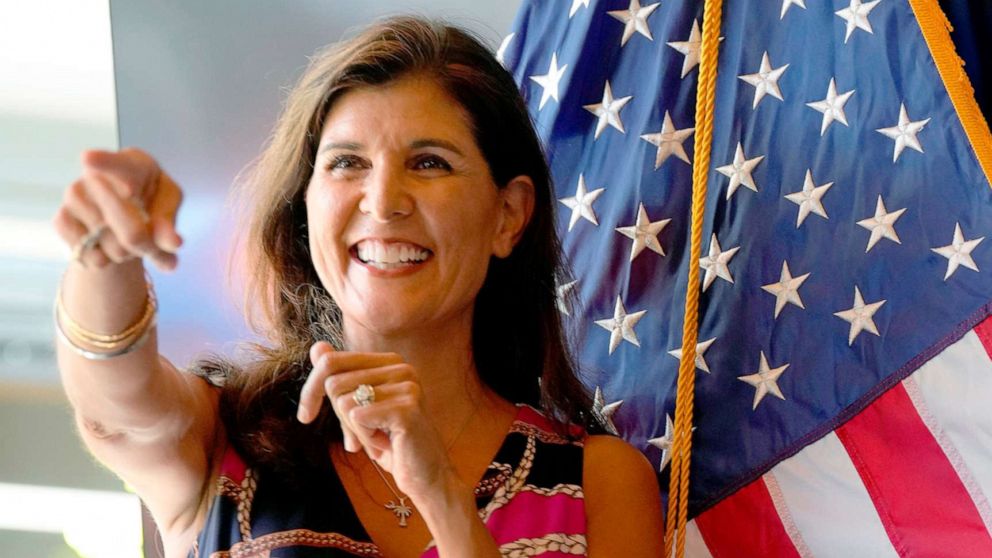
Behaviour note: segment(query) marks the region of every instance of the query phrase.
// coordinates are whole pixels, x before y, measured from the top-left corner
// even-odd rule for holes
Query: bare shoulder
[[[660,556],[664,529],[659,486],[654,468],[641,452],[620,438],[607,435],[591,435],[585,442],[583,481],[586,507],[589,556],[593,558],[609,556],[648,557]]]

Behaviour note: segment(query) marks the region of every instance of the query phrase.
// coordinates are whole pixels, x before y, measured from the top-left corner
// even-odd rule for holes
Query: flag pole
[[[696,138],[693,165],[692,214],[690,234],[690,251],[686,302],[683,324],[682,356],[678,375],[674,431],[670,469],[669,497],[665,536],[665,557],[671,557],[674,539],[677,558],[684,557],[689,489],[689,471],[694,394],[696,346],[698,338],[699,272],[698,262],[701,258],[702,232],[707,182],[711,157],[719,36],[722,19],[722,0],[704,0],[703,27],[695,115]]]

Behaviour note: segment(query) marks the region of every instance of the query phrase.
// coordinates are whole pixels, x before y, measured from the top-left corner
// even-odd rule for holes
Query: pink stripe
[[[772,556],[779,558],[801,558],[799,553],[781,521],[769,492],[763,480],[759,478],[736,492],[696,518],[696,524],[713,558],[762,558]]]
[[[992,541],[975,505],[957,474],[931,433],[918,414],[903,385],[897,384],[836,431],[864,483],[894,548],[902,556],[992,556]]]
[[[992,316],[990,316],[977,325],[974,330],[991,359],[992,357]]]
[[[550,533],[583,534],[586,530],[584,500],[564,494],[545,496],[529,491],[516,493],[509,503],[494,511],[487,522],[487,527],[498,544],[504,544],[522,538],[534,538]]]
[[[240,484],[244,480],[246,472],[246,465],[241,457],[234,448],[234,446],[228,442],[223,457],[220,474],[235,482]]]
[[[574,554],[565,553],[558,551],[548,551],[536,555],[547,558],[554,558],[569,557],[574,558]],[[421,558],[438,558],[438,554],[435,546],[421,555]],[[584,557],[586,554],[582,554]]]

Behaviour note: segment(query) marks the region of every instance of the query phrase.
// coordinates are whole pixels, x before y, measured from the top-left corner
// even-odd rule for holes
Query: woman
[[[260,305],[259,327],[270,339],[247,365],[204,360],[194,374],[182,373],[156,353],[153,290],[145,285],[142,256],[167,270],[175,267],[180,238],[173,227],[181,191],[148,155],[136,150],[84,153],[82,176],[70,188],[53,223],[75,253],[57,301],[60,367],[85,443],[99,459],[137,489],[162,531],[167,556],[302,556],[475,557],[532,555],[659,556],[662,519],[655,474],[641,453],[615,437],[604,435],[568,357],[555,304],[555,279],[560,270],[548,172],[524,105],[510,76],[480,43],[456,28],[412,18],[395,18],[378,24],[316,57],[290,97],[274,136],[247,186],[255,214],[246,242],[252,278],[248,295]]]

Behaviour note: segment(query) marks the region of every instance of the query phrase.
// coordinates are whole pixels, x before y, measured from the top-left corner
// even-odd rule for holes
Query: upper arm
[[[585,444],[583,474],[587,527],[588,555],[592,558],[619,556],[634,558],[663,556],[664,523],[657,477],[652,466],[642,453],[619,438],[605,435],[589,436]]]
[[[223,446],[221,428],[218,412],[219,392],[200,377],[178,371],[165,357],[159,357],[163,380],[157,396],[168,401],[161,406],[166,410],[156,421],[137,430],[104,431],[99,423],[91,423],[80,413],[76,412],[76,420],[83,441],[96,458],[132,486],[148,508],[163,534],[183,532],[192,528],[202,514],[215,462]]]

